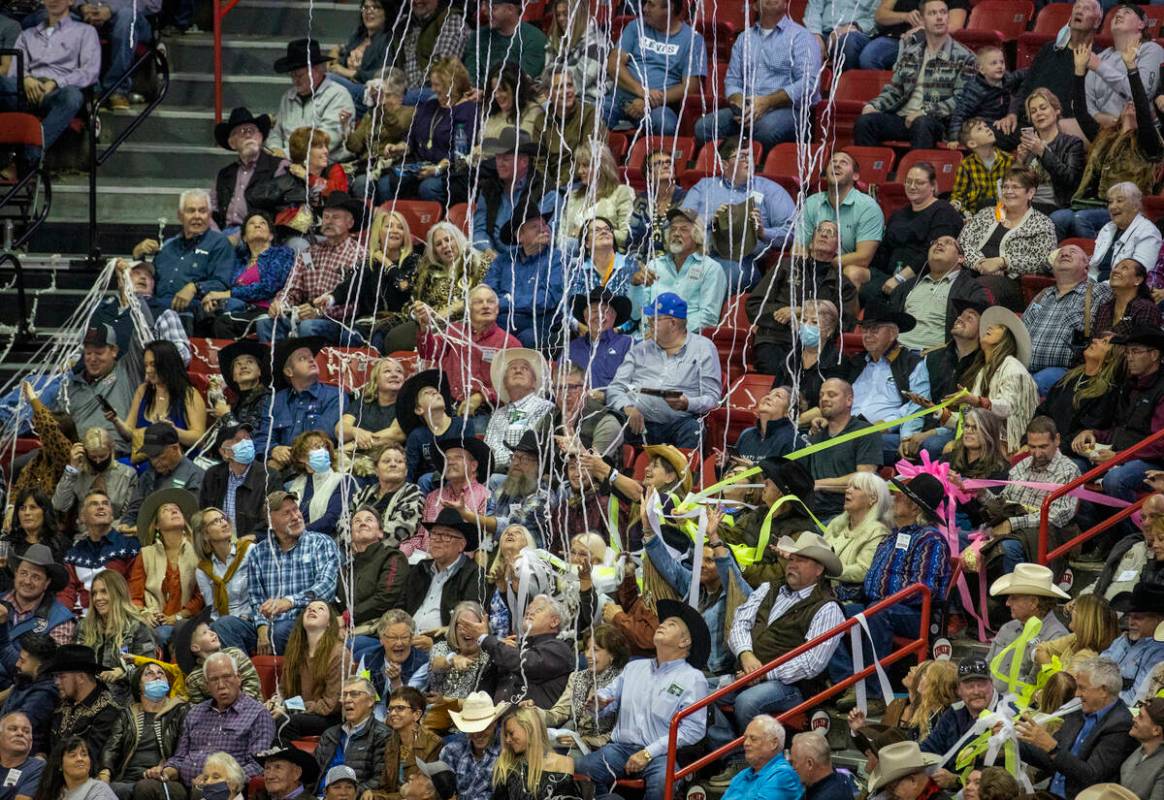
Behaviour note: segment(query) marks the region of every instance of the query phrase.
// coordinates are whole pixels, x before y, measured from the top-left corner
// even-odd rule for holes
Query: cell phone
[[[646,388],[639,388],[639,393],[643,395],[658,397],[665,397],[664,391],[660,389]]]
[[[1035,132],[1033,127],[1024,127],[1021,129],[1021,133],[1026,134],[1034,135]]]
[[[97,394],[96,398],[99,404],[105,412],[110,413],[116,413],[114,409],[104,396]]]

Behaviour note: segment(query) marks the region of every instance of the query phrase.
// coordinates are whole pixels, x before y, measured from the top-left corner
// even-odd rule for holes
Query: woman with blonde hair
[[[913,726],[917,728],[920,740],[928,736],[938,716],[950,706],[957,702],[958,671],[955,662],[948,661],[931,661],[924,671],[920,670],[915,684],[917,688],[917,701],[912,720]]]
[[[864,599],[863,584],[877,547],[893,528],[892,503],[886,481],[873,472],[855,472],[851,477],[845,490],[843,511],[829,523],[824,535],[843,565],[843,572],[835,580],[834,589],[839,600],[852,602]]]
[[[486,575],[494,587],[487,605],[490,629],[495,636],[504,637],[519,633],[518,626],[524,615],[524,609],[528,602],[539,594],[552,592],[547,571],[537,568],[537,564],[531,565],[529,584],[524,597],[518,596],[520,581],[517,568],[517,561],[523,551],[536,549],[537,545],[532,533],[525,526],[513,524],[502,531],[498,541],[498,551]]]
[[[337,438],[343,441],[346,450],[354,449],[358,452],[366,454],[376,449],[392,443],[403,445],[406,437],[396,420],[396,399],[405,379],[405,368],[401,362],[391,357],[384,357],[375,362],[361,391],[359,401],[350,404],[337,427]]]
[[[193,534],[188,521],[197,510],[197,499],[185,489],[164,489],[151,493],[143,502],[138,517],[138,526],[144,525],[139,534],[142,550],[132,564],[128,578],[131,601],[144,611],[143,617],[155,630],[155,639],[164,648],[172,636],[175,625],[196,615],[205,605],[195,577],[200,559],[193,543]]]
[[[588,104],[599,106],[608,95],[610,84],[606,68],[611,46],[611,39],[585,7],[570,0],[555,0],[550,5],[550,25],[546,33],[546,67],[541,77],[548,86],[550,77],[557,70],[568,68],[573,72],[580,101],[584,99]]]
[[[389,443],[374,453],[376,481],[362,488],[351,505],[370,508],[379,515],[381,531],[385,545],[395,548],[416,536],[423,513],[425,499],[417,485],[407,481],[406,451],[400,444]]]
[[[340,632],[339,617],[329,604],[318,599],[308,604],[296,620],[288,640],[283,662],[281,691],[266,702],[275,718],[287,717],[286,723],[279,728],[279,740],[285,745],[308,736],[317,736],[340,720],[339,700],[343,680],[353,673],[350,656]],[[293,711],[286,707],[285,698],[297,698],[303,701],[303,711]]]
[[[574,155],[576,182],[567,195],[563,211],[557,223],[558,246],[565,252],[572,252],[576,248],[584,223],[600,216],[609,221],[613,228],[614,240],[617,247],[625,247],[630,234],[630,222],[635,200],[634,189],[623,183],[609,146],[593,139],[588,146],[579,147]]]
[[[601,620],[602,606],[610,600],[596,590],[593,581],[593,568],[605,564],[607,553],[606,541],[595,532],[584,532],[574,536],[571,540],[569,555],[569,563],[578,568],[579,586],[579,603],[575,633],[579,640],[592,625]]]
[[[582,792],[573,775],[574,769],[573,759],[555,753],[550,744],[545,721],[540,710],[535,707],[520,707],[505,716],[502,722],[502,748],[494,767],[492,776],[493,800],[551,800],[555,798],[581,798]]]
[[[98,675],[121,701],[128,700],[130,693],[127,670],[122,659],[122,653],[152,657],[157,657],[158,650],[152,629],[146,622],[142,611],[131,602],[129,587],[122,575],[112,570],[102,570],[92,579],[89,610],[78,623],[76,641],[93,649],[97,662],[106,669]]]
[[[485,612],[480,604],[474,601],[462,601],[455,606],[450,616],[446,638],[434,643],[430,652],[428,695],[428,707],[423,724],[431,730],[442,732],[450,728],[451,720],[447,711],[460,709],[460,701],[465,699],[479,684],[490,662],[490,656],[482,650],[474,637],[462,635],[457,623],[464,617],[478,623],[486,619]]]
[[[1104,652],[1119,635],[1118,616],[1106,599],[1095,594],[1081,594],[1069,604],[1071,614],[1068,628],[1071,633],[1037,644],[1033,654],[1034,662],[1041,665],[1058,658],[1064,669],[1070,670],[1075,663],[1089,658],[1093,658]]]
[[[247,653],[254,652],[257,640],[254,623],[255,613],[250,600],[248,574],[248,555],[254,540],[247,538],[240,541],[229,519],[223,511],[215,507],[207,507],[194,514],[192,520],[194,551],[200,558],[195,578],[205,603],[211,610],[211,628],[218,636],[224,648],[235,647]]]

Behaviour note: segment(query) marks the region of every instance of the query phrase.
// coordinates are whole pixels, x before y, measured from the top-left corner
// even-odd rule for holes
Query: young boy
[[[961,130],[971,117],[978,117],[993,125],[1007,115],[1013,94],[1021,83],[1022,73],[1018,71],[1007,73],[1005,58],[1002,50],[995,46],[986,46],[977,51],[978,74],[964,84],[956,99],[956,105],[949,122],[948,133],[951,142],[960,140]],[[1019,131],[1003,132],[995,130],[999,147],[1010,152],[1018,145]]]
[[[990,124],[984,118],[974,117],[965,122],[961,129],[959,142],[971,151],[959,165],[950,199],[951,204],[965,215],[968,220],[981,209],[994,205],[997,201],[998,185],[1013,163],[1012,156],[996,147],[996,135]]]

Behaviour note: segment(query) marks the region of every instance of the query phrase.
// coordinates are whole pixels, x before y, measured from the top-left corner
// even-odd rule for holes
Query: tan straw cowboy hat
[[[796,540],[789,536],[782,536],[777,543],[777,550],[791,554],[795,554],[816,561],[824,567],[824,576],[831,578],[836,578],[840,576],[843,570],[843,564],[821,534],[806,531],[799,534]]]
[[[1013,573],[998,578],[990,587],[991,596],[1014,595],[1028,595],[1068,600],[1070,596],[1054,584],[1053,574],[1050,568],[1035,563],[1022,563],[1017,565]]]
[[[458,730],[465,733],[476,733],[484,730],[507,711],[510,707],[510,703],[504,702],[495,705],[489,694],[483,691],[476,691],[469,694],[462,702],[461,711],[448,711]]]
[[[922,752],[917,742],[908,741],[891,744],[883,747],[877,752],[878,764],[869,777],[869,795],[871,796],[895,781],[921,771],[930,771],[942,762],[941,756]]]

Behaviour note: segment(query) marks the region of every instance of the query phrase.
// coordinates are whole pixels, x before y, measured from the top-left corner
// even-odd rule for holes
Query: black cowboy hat
[[[299,68],[311,65],[327,63],[334,60],[322,52],[318,40],[311,38],[300,38],[288,42],[285,56],[276,60],[273,66],[275,73],[288,73]]]
[[[801,463],[781,457],[777,458],[770,458],[761,459],[758,465],[764,477],[774,483],[782,494],[796,496],[807,504],[811,502],[815,484],[811,475]]]
[[[448,383],[443,373],[437,369],[427,369],[410,376],[400,388],[395,406],[397,420],[406,435],[424,423],[415,411],[417,398],[422,389],[430,386],[438,390],[444,399],[447,409],[452,409],[454,404]]]
[[[954,298],[949,301],[955,313],[956,317],[968,309],[974,310],[981,316],[992,304],[984,301],[978,301],[968,298]]]
[[[171,646],[175,660],[184,675],[188,675],[198,667],[198,662],[191,650],[192,640],[195,632],[200,625],[211,623],[212,608],[208,606],[202,609],[198,614],[178,625],[174,631]]]
[[[910,314],[894,310],[887,304],[876,299],[865,306],[863,317],[857,324],[862,325],[880,323],[890,323],[896,325],[901,333],[912,330],[916,325],[916,319]]]
[[[462,449],[470,453],[477,463],[476,474],[476,479],[478,483],[484,484],[488,478],[491,469],[492,451],[483,441],[472,436],[450,436],[436,441],[431,457],[435,468],[437,472],[443,472],[445,459],[445,452],[454,449]]]
[[[28,546],[23,554],[14,556],[16,560],[25,562],[44,569],[49,581],[46,592],[52,596],[61,591],[68,583],[68,573],[66,568],[55,561],[51,549],[43,544],[37,543]]]
[[[875,756],[883,746],[909,740],[904,729],[877,723],[868,723],[850,734],[859,752],[866,753],[871,751]]]
[[[249,339],[241,339],[230,344],[220,350],[218,356],[218,362],[219,370],[226,384],[236,393],[240,393],[239,387],[233,377],[233,363],[238,357],[246,355],[255,358],[258,363],[260,371],[260,385],[268,387],[271,383],[271,353],[269,344]]]
[[[512,154],[536,157],[540,152],[540,148],[525,131],[521,131],[517,128],[509,127],[500,131],[496,137],[483,140],[481,146],[482,154],[486,157],[495,157],[499,155]]]
[[[333,209],[341,209],[349,212],[353,216],[355,230],[363,229],[367,213],[367,204],[360,198],[354,197],[345,191],[333,191],[326,197],[322,210]]]
[[[1137,344],[1149,347],[1164,353],[1164,331],[1154,326],[1138,326],[1126,334],[1117,336],[1112,339],[1112,343],[1122,345]]]
[[[555,459],[558,449],[553,443],[548,436],[540,436],[534,429],[529,429],[524,432],[516,445],[505,445],[512,452],[524,452],[535,456],[538,460],[542,473],[551,468],[556,463]]]
[[[678,617],[687,626],[691,639],[691,646],[686,659],[689,664],[700,670],[705,670],[710,655],[711,643],[709,630],[705,620],[698,611],[686,603],[677,600],[661,599],[656,601],[656,611],[660,623],[671,617]]]
[[[464,521],[458,512],[450,508],[442,508],[435,520],[421,522],[423,526],[431,532],[437,526],[450,528],[456,530],[462,534],[466,541],[465,552],[475,551],[479,546],[479,532],[477,524]]]
[[[149,526],[155,519],[162,505],[170,503],[176,504],[181,511],[188,525],[191,518],[200,508],[197,497],[186,489],[172,487],[154,491],[144,498],[138,512],[136,519],[136,525],[139,537],[144,536]],[[147,544],[143,539],[143,547]]]
[[[597,302],[608,306],[613,309],[615,314],[614,327],[616,328],[622,325],[631,317],[631,303],[629,298],[615,294],[606,288],[595,287],[587,294],[580,294],[574,295],[571,301],[572,316],[584,323],[588,307]]]
[[[284,366],[291,355],[300,348],[308,348],[314,356],[318,354],[326,344],[325,340],[321,337],[311,336],[313,337],[290,337],[279,340],[274,347],[273,364],[274,372],[273,377],[275,390],[280,390],[291,386],[283,374]]]
[[[1122,592],[1112,599],[1110,604],[1112,609],[1120,613],[1139,612],[1157,614],[1164,614],[1164,586],[1157,584],[1141,581],[1135,585],[1131,592]]]
[[[44,674],[54,674],[68,672],[80,672],[95,675],[107,669],[97,661],[93,649],[84,645],[74,644],[60,645],[51,661],[42,668]]]
[[[264,765],[267,761],[278,760],[285,761],[299,767],[302,772],[299,783],[309,792],[313,792],[319,778],[320,768],[313,755],[295,746],[291,745],[286,747],[276,747],[252,755],[256,762]]]
[[[214,129],[214,137],[219,146],[227,150],[232,150],[228,142],[230,135],[236,127],[246,124],[254,124],[259,130],[264,141],[268,135],[272,125],[270,115],[264,114],[255,117],[246,106],[233,108],[228,119],[217,124]]]
[[[940,519],[939,509],[945,497],[945,491],[940,481],[932,475],[924,473],[918,475],[907,483],[898,477],[890,478],[891,483],[920,508],[931,520],[936,521]]]

